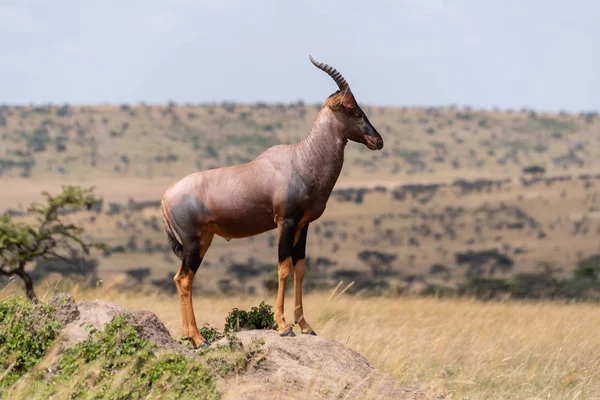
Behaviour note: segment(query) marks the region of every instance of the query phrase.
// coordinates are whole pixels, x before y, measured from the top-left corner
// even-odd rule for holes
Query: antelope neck
[[[339,121],[333,116],[329,110],[322,110],[317,117],[308,135],[300,142],[295,145],[295,166],[300,175],[308,182],[315,184],[320,188],[330,193],[334,186],[338,178],[342,168],[344,160],[344,152],[347,141],[343,134],[343,127]]]

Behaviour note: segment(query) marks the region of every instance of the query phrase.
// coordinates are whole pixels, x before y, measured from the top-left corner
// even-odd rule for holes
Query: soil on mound
[[[382,373],[375,368],[361,355],[337,342],[318,336],[299,335],[295,337],[280,337],[276,331],[253,330],[236,333],[245,348],[254,340],[262,338],[262,353],[249,363],[246,370],[228,376],[221,381],[218,388],[224,399],[361,399],[432,399],[438,398],[422,392],[414,387],[405,385]],[[76,302],[70,295],[59,295],[49,301],[57,308],[56,318],[66,324],[60,335],[57,355],[64,349],[83,341],[88,335],[90,326],[99,330],[115,316],[126,314],[129,323],[135,325],[140,336],[148,339],[164,351],[185,353],[192,356],[195,352],[174,340],[162,322],[152,312],[128,310],[113,303],[101,300]],[[227,338],[213,344],[225,343]]]

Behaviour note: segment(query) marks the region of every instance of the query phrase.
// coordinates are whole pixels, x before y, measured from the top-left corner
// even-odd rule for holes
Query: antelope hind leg
[[[197,348],[205,342],[204,338],[199,334],[196,323],[192,300],[192,289],[193,279],[201,261],[199,254],[185,256],[181,267],[174,278],[180,300],[182,322],[182,326],[184,334],[184,338],[190,341],[193,347]]]
[[[182,265],[174,279],[180,299],[182,326],[185,338],[189,340],[194,348],[201,348],[211,345],[199,334],[193,308],[192,293],[192,286],[194,277],[212,241],[214,235],[206,233],[195,245],[190,246],[189,253],[185,253]]]

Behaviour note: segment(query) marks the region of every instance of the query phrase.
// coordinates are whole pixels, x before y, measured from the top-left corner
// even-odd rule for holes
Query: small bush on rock
[[[236,332],[245,329],[277,329],[277,326],[274,320],[274,314],[271,306],[262,301],[258,307],[252,307],[250,311],[240,310],[237,308],[232,309],[226,319],[224,330],[226,334],[230,332]]]

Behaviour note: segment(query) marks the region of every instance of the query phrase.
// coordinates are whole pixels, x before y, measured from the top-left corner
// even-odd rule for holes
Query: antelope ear
[[[333,111],[339,111],[339,110],[341,107],[341,103],[333,103],[329,105],[329,108]]]

